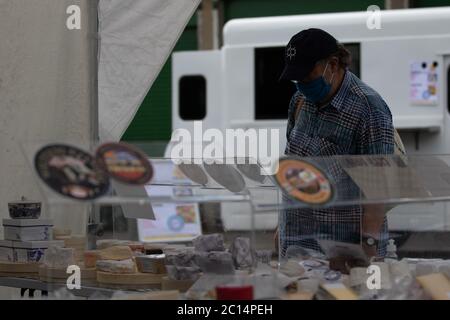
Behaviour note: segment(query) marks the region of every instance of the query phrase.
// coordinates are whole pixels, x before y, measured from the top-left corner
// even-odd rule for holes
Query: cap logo
[[[288,48],[287,47],[286,55],[288,59],[289,57],[289,60],[293,60],[291,59],[295,58],[296,54],[296,48],[291,46],[290,44]]]

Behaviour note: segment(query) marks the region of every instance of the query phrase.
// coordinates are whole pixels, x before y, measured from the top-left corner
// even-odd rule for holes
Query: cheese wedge
[[[110,273],[125,274],[136,273],[136,266],[133,260],[131,259],[127,259],[129,260],[114,261],[116,260],[98,260],[96,263],[96,267],[98,271],[101,271]]]
[[[324,289],[337,300],[358,300],[358,297],[354,291],[346,287],[344,284],[340,283],[325,283],[320,286]]]
[[[446,276],[440,273],[431,274],[420,276],[416,278],[419,283],[423,288],[428,295],[430,295],[433,300],[450,300],[450,283]]]

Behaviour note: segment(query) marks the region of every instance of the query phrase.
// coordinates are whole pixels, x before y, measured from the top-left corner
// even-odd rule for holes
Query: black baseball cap
[[[330,34],[323,30],[315,28],[311,28],[302,31],[293,36],[286,47],[285,52],[285,67],[279,80],[302,80],[312,71],[317,62],[328,57],[332,54],[338,51],[338,41]]]

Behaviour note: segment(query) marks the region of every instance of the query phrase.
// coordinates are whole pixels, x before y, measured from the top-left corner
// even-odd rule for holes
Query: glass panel
[[[222,159],[221,163],[211,164],[210,159],[190,159],[191,163],[177,166],[171,158],[149,158],[154,170],[153,180],[143,186],[122,186],[113,181],[109,192],[101,197],[84,202],[64,197],[53,191],[37,177],[45,202],[45,218],[52,218],[59,236],[68,241],[77,254],[77,261],[82,267],[85,250],[99,249],[111,242],[127,245],[135,251],[135,258],[147,254],[164,254],[172,257],[164,260],[166,280],[156,283],[127,284],[116,287],[109,282],[93,284],[87,278],[82,280],[85,295],[97,292],[113,295],[115,290],[158,289],[167,288],[167,279],[188,281],[186,297],[198,299],[208,298],[208,294],[218,285],[252,285],[257,299],[280,297],[287,276],[329,281],[346,280],[361,298],[369,298],[357,274],[371,263],[381,263],[403,259],[399,267],[407,265],[416,275],[447,271],[445,259],[450,258],[450,246],[447,202],[450,198],[450,155],[444,155],[399,157],[394,155],[366,155],[362,156],[340,156],[313,158],[289,157],[280,159],[275,176],[265,176],[259,165],[250,165],[249,159],[242,159],[247,165],[235,163],[237,159]],[[24,153],[33,171],[35,152],[49,143],[31,143],[23,146]],[[391,283],[395,290],[382,293],[384,297],[398,295],[400,285],[394,276]],[[190,266],[180,266],[173,254],[181,253],[189,262]],[[140,143],[141,150],[152,150],[152,143]],[[215,253],[201,253],[210,245]],[[46,273],[50,277],[57,277],[57,270]],[[71,230],[72,237],[63,236],[64,230]],[[278,225],[278,238],[273,234]],[[278,245],[278,256],[274,244]]]

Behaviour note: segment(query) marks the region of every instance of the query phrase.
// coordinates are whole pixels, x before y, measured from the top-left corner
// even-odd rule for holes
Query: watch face
[[[375,245],[375,240],[372,238],[367,238],[367,243],[370,247],[371,246]]]
[[[146,155],[137,149],[125,143],[107,143],[98,147],[96,153],[96,157],[100,167],[104,169],[109,174],[111,178],[123,183],[135,185],[142,185],[148,183],[153,176],[153,168]]]
[[[323,172],[313,165],[301,160],[285,158],[279,160],[279,169],[275,176],[276,181],[284,191],[297,200],[310,204],[324,204],[330,201],[333,195],[333,190],[329,181]]]
[[[95,159],[88,153],[82,150],[68,145],[59,144],[57,145],[49,145],[42,148],[36,153],[34,160],[35,168],[40,178],[53,190],[62,195],[81,200],[91,200],[100,197],[108,191],[109,187],[109,178],[107,174],[97,166]]]

